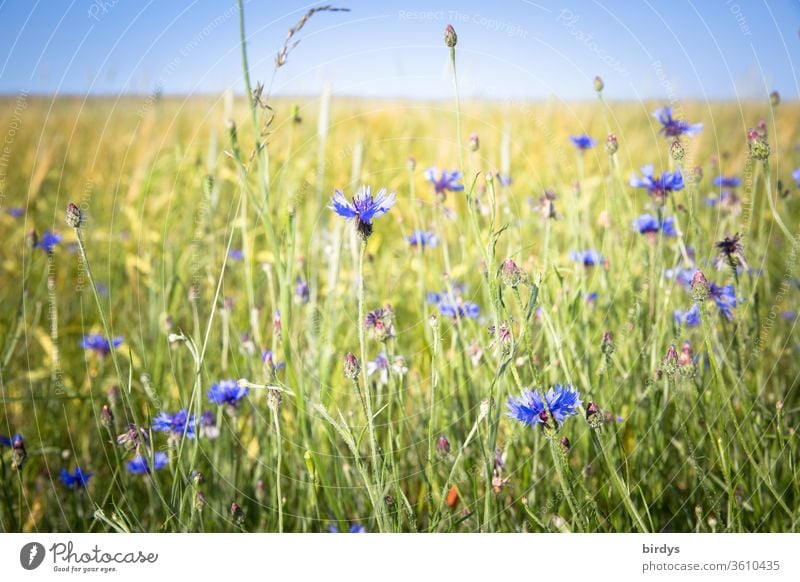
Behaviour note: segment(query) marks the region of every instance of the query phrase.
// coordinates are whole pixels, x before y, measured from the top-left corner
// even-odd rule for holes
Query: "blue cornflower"
[[[584,251],[570,251],[569,256],[572,261],[582,264],[587,267],[603,264],[605,263],[605,258],[592,248]]]
[[[596,141],[592,138],[585,134],[575,136],[570,136],[570,140],[573,144],[578,150],[583,151],[592,148],[596,145]]]
[[[741,183],[741,178],[733,176],[732,177],[728,177],[721,175],[714,179],[713,184],[714,186],[722,188],[733,188],[738,187]]]
[[[454,297],[445,292],[440,294],[431,292],[427,294],[428,303],[437,304],[441,315],[445,317],[477,319],[480,313],[480,307],[474,303],[465,301],[454,291],[457,295]]]
[[[295,282],[295,297],[298,302],[302,304],[307,304],[310,300],[310,289],[306,281],[302,277],[298,275]]]
[[[69,488],[75,488],[86,487],[93,473],[85,472],[80,468],[76,466],[72,474],[67,468],[62,468],[59,474],[59,479],[62,483],[64,485]]]
[[[414,230],[412,234],[405,238],[410,246],[422,248],[435,248],[438,244],[439,240],[437,235],[429,231]]]
[[[6,213],[13,218],[17,218],[21,217],[24,213],[24,209],[20,208],[17,207],[7,208]]]
[[[517,398],[509,397],[507,403],[509,417],[519,421],[527,427],[539,423],[547,425],[549,420],[548,409],[557,424],[562,424],[567,417],[578,413],[578,408],[581,404],[579,392],[570,385],[563,385],[559,384],[550,388],[543,398],[539,390],[526,390]]]
[[[735,308],[737,303],[736,300],[735,290],[733,285],[719,286],[713,283],[710,283],[709,288],[709,295],[714,301],[720,312],[726,319],[731,320],[733,319],[733,308]]]
[[[586,302],[590,304],[594,304],[597,300],[599,296],[600,295],[596,292],[589,292],[591,293],[586,293],[584,297]]]
[[[276,362],[274,356],[273,352],[270,350],[264,350],[261,357],[262,361],[266,366],[274,371],[276,371],[285,367],[285,362]]]
[[[800,188],[800,168],[798,168],[793,171],[792,176],[795,182],[797,187]]]
[[[86,350],[91,350],[98,354],[103,355],[110,353],[112,345],[116,349],[122,343],[123,339],[122,337],[116,337],[112,339],[111,343],[103,336],[99,334],[90,334],[81,339],[81,346]]]
[[[52,253],[55,246],[60,243],[63,237],[59,234],[48,231],[43,233],[43,234],[40,240],[36,243],[36,247],[42,249],[48,253]]]
[[[641,167],[642,178],[634,174],[630,178],[629,185],[635,188],[642,188],[646,189],[650,195],[660,199],[665,199],[667,194],[671,192],[678,191],[684,188],[684,183],[683,178],[679,170],[672,172],[665,172],[659,177],[654,176],[654,168],[651,163]]]
[[[695,302],[692,307],[687,311],[679,310],[681,309],[675,310],[673,316],[676,323],[684,325],[688,327],[695,327],[699,325],[700,321],[699,305]]]
[[[375,198],[371,195],[371,186],[365,186],[352,198],[352,202],[348,202],[341,191],[336,190],[334,196],[330,199],[331,205],[327,207],[340,216],[348,220],[356,219],[356,227],[364,242],[373,232],[372,220],[385,214],[395,204],[395,196],[393,192],[387,195],[385,189],[381,189]]]
[[[130,473],[135,474],[149,474],[151,471],[149,461],[145,456],[137,455],[136,457],[127,463],[127,468]],[[156,471],[159,471],[168,465],[168,458],[165,452],[155,452],[153,465]]]
[[[366,533],[366,527],[362,525],[357,523],[353,523],[348,529],[348,533]],[[340,533],[340,531],[335,524],[331,524],[328,529],[329,533]]]
[[[463,177],[460,171],[454,171],[450,172],[446,170],[442,170],[437,179],[437,168],[431,167],[424,171],[424,178],[434,186],[436,194],[444,195],[447,191],[456,192],[463,191],[465,187],[457,182]]]
[[[675,237],[676,233],[673,216],[664,218],[659,226],[658,218],[648,214],[643,214],[632,222],[633,229],[637,231],[641,234],[653,235],[662,229],[664,236]]]
[[[669,138],[675,138],[684,135],[692,137],[702,132],[703,128],[703,123],[690,124],[684,120],[680,120],[672,118],[672,112],[671,107],[666,106],[653,112],[653,115],[663,126],[660,133]]]
[[[240,386],[236,380],[223,380],[212,385],[208,392],[208,398],[210,402],[221,405],[226,404],[234,407],[238,406],[239,401],[243,399],[249,392],[249,388]]]
[[[13,438],[2,435],[0,435],[0,446],[11,447],[13,443],[12,439]]]
[[[502,186],[506,187],[510,186],[513,182],[513,178],[509,175],[505,175],[497,173],[499,174],[496,175],[498,180]]]
[[[185,433],[187,438],[191,439],[195,438],[196,430],[196,420],[194,415],[189,415],[187,409],[181,409],[173,415],[166,412],[159,413],[153,420],[152,428],[154,431],[169,432],[177,436],[181,436]]]
[[[240,249],[230,249],[228,253],[228,257],[232,260],[239,261],[243,260],[244,256],[243,251]]]

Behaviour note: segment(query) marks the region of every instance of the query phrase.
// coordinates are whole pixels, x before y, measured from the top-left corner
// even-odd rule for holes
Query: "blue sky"
[[[527,0],[369,2],[365,0],[329,0],[335,5],[351,8],[350,13],[318,14],[301,33],[302,41],[273,81],[274,94],[318,95],[325,82],[330,82],[335,94],[377,97],[444,98],[451,94],[442,32],[452,22],[459,34],[458,61],[462,94],[468,97],[591,99],[591,80],[597,73],[605,79],[608,98],[743,99],[762,98],[774,88],[786,99],[796,99],[800,93],[800,73],[793,62],[800,57],[800,5],[799,1],[695,0],[616,2]],[[218,93],[228,88],[242,91],[236,0],[166,2],[122,0],[0,1],[0,93],[150,93],[159,85],[166,94]],[[274,56],[290,28],[312,4],[279,0],[247,0],[245,7],[252,78],[268,82],[272,77]]]

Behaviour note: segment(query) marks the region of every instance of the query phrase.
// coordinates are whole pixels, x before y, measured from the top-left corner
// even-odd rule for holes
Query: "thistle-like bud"
[[[456,32],[454,28],[451,24],[448,24],[445,30],[444,38],[446,46],[452,49],[456,46],[457,42],[457,36]]]
[[[244,519],[244,512],[242,508],[235,502],[233,502],[230,509],[232,518],[235,523],[239,524],[243,523]]]
[[[408,156],[407,161],[407,167],[409,171],[414,171],[416,167],[416,159],[412,156]]]
[[[440,436],[437,442],[437,450],[440,455],[445,456],[450,452],[451,448],[450,442],[448,440],[444,435],[440,435]]]
[[[472,133],[469,139],[468,144],[470,151],[474,152],[478,151],[480,146],[480,142],[479,137],[477,133]]]
[[[613,334],[611,331],[608,330],[603,333],[601,341],[601,353],[608,357],[612,355],[615,349]]]
[[[200,511],[204,508],[207,503],[205,495],[201,491],[197,490],[194,496],[194,508],[196,511]]]
[[[298,124],[302,122],[302,118],[300,115],[300,109],[298,104],[294,104],[291,111],[293,123]]]
[[[355,381],[359,377],[360,371],[360,364],[357,358],[352,352],[348,352],[345,356],[344,361],[344,373],[345,377],[351,380]]]
[[[749,151],[752,158],[760,161],[764,161],[768,159],[770,154],[770,147],[767,141],[762,137],[755,130],[751,130],[748,136],[749,138]]]
[[[698,302],[703,302],[708,297],[709,289],[709,285],[708,281],[702,272],[702,271],[697,270],[692,278],[691,285],[691,293],[694,300]]]
[[[82,215],[81,211],[78,206],[71,202],[67,206],[65,219],[68,226],[72,228],[80,228],[82,221]]]
[[[198,470],[193,470],[190,475],[192,483],[196,488],[201,485],[205,482],[205,478],[202,472]]]
[[[103,405],[100,415],[100,419],[101,425],[108,429],[112,428],[114,421],[114,416],[111,410],[108,405]]]
[[[595,76],[593,83],[595,91],[598,93],[602,92],[604,88],[604,83],[601,77],[599,76]]]
[[[685,149],[679,140],[675,140],[672,144],[670,150],[671,155],[674,161],[680,161],[684,159],[686,154]]]
[[[559,444],[564,454],[568,454],[571,444],[569,440],[566,436],[564,436],[560,439]]]
[[[664,371],[668,376],[672,376],[676,373],[678,366],[678,356],[677,351],[674,345],[671,345],[668,349],[665,357],[663,363],[663,367]]]
[[[690,343],[687,341],[685,341],[680,354],[678,358],[678,364],[680,367],[684,367],[693,365],[693,352]]]
[[[523,280],[523,273],[515,262],[510,257],[503,262],[501,274],[503,284],[512,288],[517,288]]]
[[[22,469],[27,458],[27,453],[24,440],[20,434],[18,434],[13,438],[12,447],[12,456],[11,465],[12,469],[18,471]]]
[[[589,402],[586,409],[586,418],[591,428],[596,429],[603,425],[604,418],[602,412],[597,404],[593,402]]]
[[[780,103],[781,100],[780,95],[777,91],[772,91],[770,94],[770,102],[772,106],[773,107],[777,107]]]
[[[431,314],[428,321],[429,324],[432,329],[437,329],[439,325],[439,319],[437,315],[435,314]]]
[[[614,133],[610,133],[607,138],[605,145],[606,152],[610,155],[614,155],[618,150],[618,139]]]

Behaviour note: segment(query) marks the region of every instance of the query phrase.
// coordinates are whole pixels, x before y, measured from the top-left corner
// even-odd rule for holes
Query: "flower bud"
[[[772,91],[770,94],[770,102],[772,107],[777,107],[780,103],[781,100],[780,95],[777,91]]]
[[[586,409],[586,418],[591,428],[596,429],[602,426],[604,420],[603,415],[598,405],[593,402],[589,402]]]
[[[240,524],[244,521],[244,512],[242,508],[237,503],[233,502],[230,509],[232,518],[235,523]]]
[[[709,285],[708,281],[702,272],[698,270],[694,275],[691,282],[691,293],[694,300],[700,302],[704,301],[708,297],[709,289]]]
[[[27,458],[27,453],[24,440],[20,434],[18,434],[13,438],[12,445],[12,451],[11,468],[18,471],[22,469]]]
[[[440,455],[444,456],[448,454],[451,450],[451,446],[448,440],[444,435],[440,435],[440,436],[437,442],[437,450]]]
[[[409,156],[407,159],[407,167],[410,171],[414,171],[416,167],[416,160],[413,156]]]
[[[470,151],[475,152],[479,150],[480,144],[479,137],[477,133],[472,133],[469,139],[468,144]]]
[[[446,46],[452,49],[456,46],[457,42],[457,35],[454,28],[451,24],[448,24],[445,30],[444,38]]]
[[[685,149],[679,140],[675,140],[672,144],[670,150],[672,158],[676,161],[680,161],[684,159],[685,155]]]
[[[82,214],[80,209],[75,204],[70,202],[67,207],[65,220],[68,226],[72,228],[79,228],[82,222]]]
[[[197,490],[194,497],[194,507],[196,511],[200,511],[204,508],[207,503],[205,496],[201,491]]]
[[[683,367],[693,365],[693,352],[690,343],[687,341],[685,341],[680,354],[678,358],[678,366]]]
[[[669,376],[674,375],[677,370],[678,366],[678,355],[675,346],[671,345],[668,349],[665,357],[663,363],[664,372]]]
[[[618,150],[618,141],[616,136],[614,133],[610,133],[607,138],[605,146],[606,150],[609,155],[614,155]]]
[[[749,148],[750,155],[754,160],[764,161],[768,159],[770,154],[770,147],[767,141],[760,136],[752,137],[752,131],[750,135]]]
[[[562,450],[564,454],[568,453],[571,446],[571,444],[569,440],[566,436],[564,436],[560,439],[559,443]]]
[[[196,487],[200,486],[205,482],[205,478],[202,472],[198,470],[193,470],[190,475],[192,483]]]
[[[100,415],[100,419],[101,425],[107,428],[112,428],[114,421],[114,416],[111,410],[108,405],[103,405]]]
[[[613,353],[615,349],[613,334],[611,331],[607,330],[603,334],[601,341],[601,352],[609,358]]]
[[[510,258],[509,258],[504,261],[502,268],[501,275],[504,286],[505,285],[512,288],[517,288],[522,281],[523,277],[522,272],[516,263]]]
[[[601,93],[603,91],[604,87],[604,83],[601,77],[599,76],[595,76],[593,83],[594,84],[594,88],[597,93]]]
[[[348,352],[344,359],[344,373],[345,377],[354,381],[359,377],[360,371],[360,364],[357,358],[352,352]]]

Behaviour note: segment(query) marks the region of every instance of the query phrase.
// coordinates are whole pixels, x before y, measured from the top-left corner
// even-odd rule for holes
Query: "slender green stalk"
[[[366,373],[360,374],[366,409],[366,420],[369,434],[370,462],[373,474],[374,486],[382,491],[382,484],[380,476],[379,461],[377,453],[377,444],[375,433],[371,391]],[[360,245],[358,264],[356,275],[358,279],[357,285],[358,291],[358,319],[357,323],[358,329],[360,353],[362,366],[366,366],[367,361],[364,323],[365,319],[364,298],[365,300],[364,258],[366,251],[366,241],[362,241]],[[382,518],[383,510],[381,505],[375,505],[375,509],[378,523],[382,525]]]

